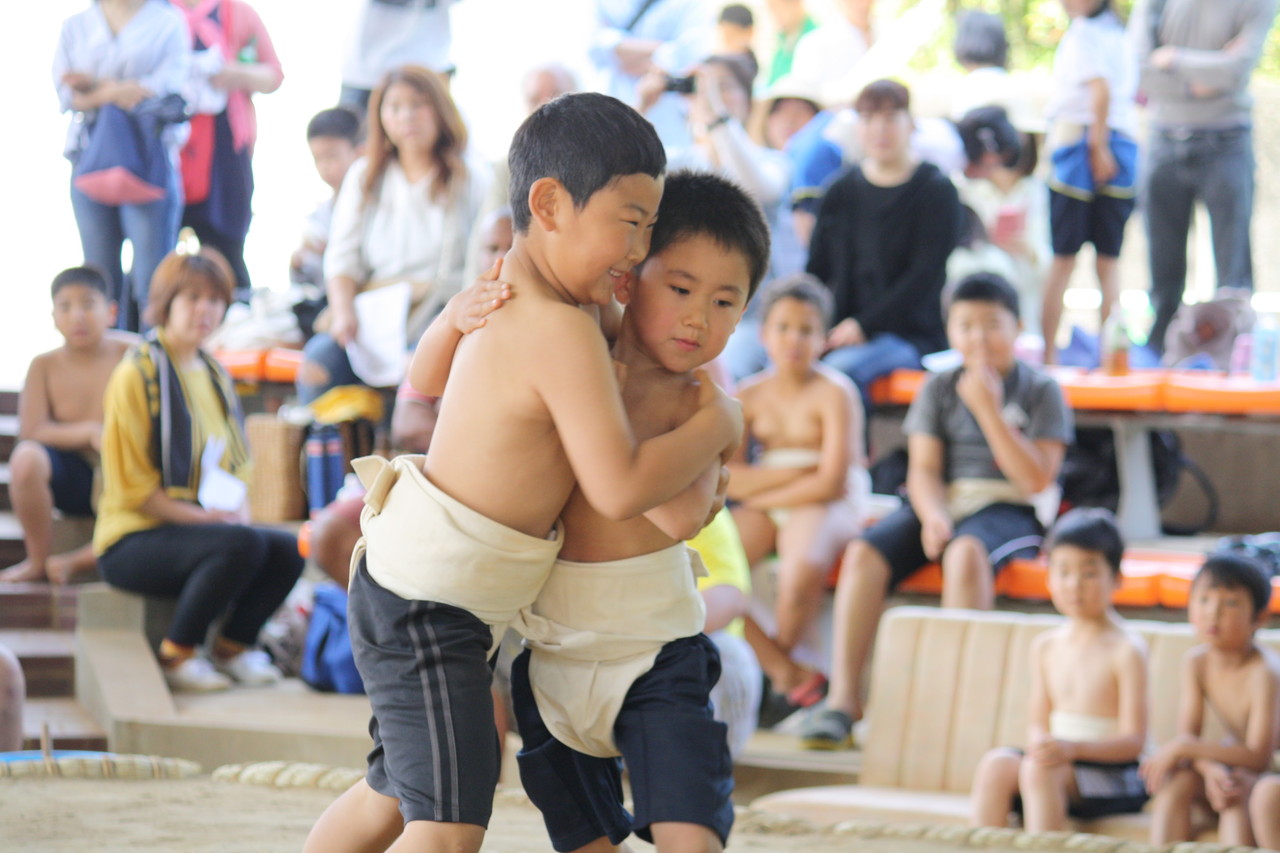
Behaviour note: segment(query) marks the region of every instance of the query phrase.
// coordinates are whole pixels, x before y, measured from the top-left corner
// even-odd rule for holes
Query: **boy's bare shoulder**
[[[858,394],[856,387],[850,378],[841,371],[834,369],[819,361],[815,366],[817,374],[823,378],[830,389],[829,393],[835,393],[851,399],[856,399]]]
[[[1117,665],[1123,668],[1130,665],[1139,664],[1145,666],[1149,651],[1147,642],[1141,634],[1126,624],[1116,625],[1113,637],[1113,649]]]
[[[1261,643],[1256,643],[1258,654],[1255,658],[1253,664],[1258,678],[1267,683],[1274,685],[1280,684],[1280,655]]]

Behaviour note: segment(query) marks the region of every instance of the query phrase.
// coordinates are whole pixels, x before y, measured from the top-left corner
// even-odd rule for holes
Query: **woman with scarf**
[[[185,17],[193,44],[192,73],[184,93],[192,111],[191,134],[182,151],[182,174],[185,197],[182,225],[192,227],[202,244],[218,249],[228,260],[235,274],[235,299],[248,300],[251,284],[243,255],[252,212],[251,205],[254,187],[251,160],[258,125],[251,97],[255,93],[268,94],[278,89],[283,79],[282,68],[270,38],[258,14],[242,0],[170,0]]]
[[[225,258],[207,247],[196,254],[171,253],[160,264],[152,280],[147,320],[155,327],[119,364],[109,382],[104,401],[105,419],[102,443],[103,485],[93,543],[104,578],[113,586],[139,594],[177,599],[175,615],[158,652],[166,680],[173,690],[204,691],[225,689],[233,682],[268,685],[281,677],[264,652],[254,648],[261,627],[291,591],[304,566],[293,535],[247,524],[248,454],[238,402],[230,377],[201,346],[221,321],[231,297],[234,279]],[[206,659],[198,652],[214,620],[227,613]]]

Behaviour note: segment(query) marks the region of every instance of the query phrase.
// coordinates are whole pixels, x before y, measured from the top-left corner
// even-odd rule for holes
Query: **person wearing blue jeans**
[[[113,206],[95,202],[73,186],[71,190],[72,206],[80,236],[85,262],[103,269],[112,285],[112,297],[118,304],[117,327],[136,331],[140,329],[153,272],[159,263],[176,245],[183,202],[176,167],[169,172],[165,198],[146,204]],[[125,239],[131,243],[133,259],[127,282],[123,271],[121,253]]]
[[[1204,202],[1210,217],[1218,287],[1253,288],[1250,235],[1254,190],[1251,101],[1247,88],[1278,7],[1276,0],[1138,0],[1130,20],[1130,33],[1140,68],[1140,89],[1147,97],[1149,132],[1147,160],[1140,187],[1150,253],[1151,296],[1155,317],[1149,338],[1149,345],[1162,351],[1167,328],[1182,299],[1186,273],[1186,240],[1195,201]]]

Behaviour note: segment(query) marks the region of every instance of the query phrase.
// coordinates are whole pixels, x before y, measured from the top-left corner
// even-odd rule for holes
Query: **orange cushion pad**
[[[1247,376],[1224,376],[1217,373],[1182,371],[1171,373],[1166,381],[1165,392],[1165,407],[1167,411],[1230,414],[1280,414],[1280,382],[1258,382]]]
[[[1061,386],[1068,403],[1072,408],[1086,410],[1125,411],[1158,411],[1163,409],[1163,393],[1167,371],[1159,370],[1140,370],[1124,376],[1115,376],[1073,368],[1058,368],[1049,368],[1049,373]]]
[[[302,350],[282,348],[273,348],[265,353],[263,374],[266,381],[285,384],[294,384],[303,358]]]
[[[219,363],[226,369],[233,379],[249,382],[261,381],[263,377],[263,365],[266,354],[266,350],[222,350],[213,354]]]

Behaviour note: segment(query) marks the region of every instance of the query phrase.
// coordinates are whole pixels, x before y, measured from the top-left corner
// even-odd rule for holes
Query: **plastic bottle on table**
[[[1277,378],[1277,366],[1280,359],[1280,331],[1277,327],[1276,318],[1272,315],[1262,315],[1252,331],[1250,366],[1250,372],[1254,380],[1260,382],[1275,382]]]
[[[1103,327],[1101,338],[1101,366],[1104,373],[1114,376],[1123,376],[1129,374],[1129,351],[1131,342],[1122,312],[1117,307],[1111,313]]]

